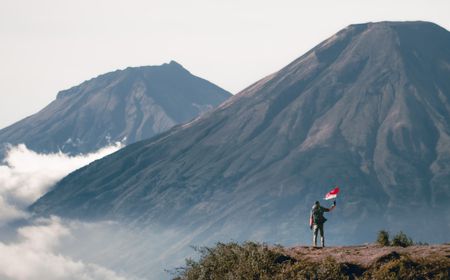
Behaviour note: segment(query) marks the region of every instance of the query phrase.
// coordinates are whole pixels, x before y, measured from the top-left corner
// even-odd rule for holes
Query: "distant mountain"
[[[132,67],[101,75],[72,88],[59,92],[56,99],[41,111],[18,122],[6,128],[0,130],[0,144],[9,143],[13,144],[24,143],[31,149],[41,152],[50,152],[61,151],[71,153],[86,153],[100,148],[112,142],[123,141],[127,144],[148,138],[166,130],[177,124],[188,121],[215,107],[230,97],[230,93],[207,81],[193,75],[176,62],[172,62],[158,66]]]
[[[329,217],[326,228],[329,242],[352,243],[373,241],[378,230],[405,231],[416,240],[435,242],[449,241],[450,219],[450,33],[437,25],[425,22],[381,22],[351,25],[320,44],[281,70],[255,83],[214,110],[191,122],[174,128],[150,140],[136,143],[67,176],[50,192],[36,202],[30,209],[40,215],[52,214],[85,219],[118,219],[141,225],[155,224],[187,229],[199,237],[191,241],[196,245],[208,240],[249,239],[273,242],[312,242],[307,222],[310,209],[315,200],[320,200],[332,185],[340,185],[341,191],[336,210]]]

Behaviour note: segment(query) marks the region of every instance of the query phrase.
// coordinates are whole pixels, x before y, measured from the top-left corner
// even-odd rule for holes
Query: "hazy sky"
[[[38,111],[54,99],[58,91],[71,87],[100,74],[129,66],[157,65],[174,59],[196,75],[205,78],[230,91],[235,93],[264,76],[279,69],[337,31],[352,23],[387,20],[421,20],[432,21],[450,30],[450,0],[430,0],[426,1],[402,0],[339,0],[319,1],[284,0],[275,1],[253,0],[129,0],[125,1],[103,0],[38,0],[0,0],[0,128]]]

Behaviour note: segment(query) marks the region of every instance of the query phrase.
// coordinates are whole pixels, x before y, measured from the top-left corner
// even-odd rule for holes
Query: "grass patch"
[[[432,261],[424,259],[417,261],[413,261],[409,256],[403,255],[380,264],[372,267],[364,274],[364,279],[385,279],[389,280],[400,279],[443,279],[450,279],[449,270],[450,270],[448,262],[441,260],[436,260]]]

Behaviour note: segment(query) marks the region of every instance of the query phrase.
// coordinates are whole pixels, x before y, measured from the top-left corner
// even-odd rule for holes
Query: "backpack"
[[[314,224],[319,225],[325,223],[327,219],[323,216],[324,210],[323,212],[322,207],[313,206],[312,210],[312,214],[313,222]]]

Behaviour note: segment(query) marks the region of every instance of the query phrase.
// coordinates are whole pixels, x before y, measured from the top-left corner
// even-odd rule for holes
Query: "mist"
[[[72,156],[62,153],[41,154],[31,150],[24,145],[10,146],[0,167],[0,259],[0,279],[80,279],[84,280],[123,279],[169,279],[170,275],[169,271],[184,264],[184,258],[191,256],[195,253],[190,247],[197,233],[188,230],[160,228],[155,226],[144,228],[132,228],[114,221],[105,221],[90,223],[53,216],[49,218],[35,218],[25,209],[48,191],[60,180],[71,172],[122,148],[122,143],[116,143],[92,153]]]
[[[0,257],[2,260],[0,263],[0,278],[5,279],[77,279],[90,280],[98,279],[125,280],[126,278],[118,275],[117,273],[92,263],[86,263],[81,260],[76,260],[61,254],[59,251],[62,240],[72,235],[68,227],[64,226],[59,218],[53,217],[49,219],[41,219],[34,221],[30,225],[21,227],[17,229],[17,233],[16,240],[10,243],[0,242]]]
[[[190,246],[196,234],[185,230],[165,229],[154,227],[141,229],[135,228],[113,221],[106,221],[91,223],[61,218],[54,216],[48,218],[28,219],[24,220],[21,225],[8,224],[0,228],[0,279],[77,279],[96,280],[110,279],[145,280],[168,279],[172,276],[176,268],[184,265],[184,259],[188,257],[195,257],[195,252]]]
[[[63,153],[41,154],[28,149],[24,144],[9,147],[4,160],[0,166],[0,259],[0,278],[5,279],[106,279],[134,279],[129,277],[124,277],[113,271],[96,264],[84,261],[80,258],[74,258],[62,253],[66,243],[74,239],[81,240],[74,230],[73,224],[54,216],[49,219],[31,219],[29,213],[26,212],[26,208],[44,194],[58,181],[73,171],[122,148],[122,143],[116,143],[92,153],[83,155],[71,156]]]
[[[23,143],[16,146],[10,146],[7,151],[5,158],[0,166],[0,225],[19,218],[24,218],[29,215],[23,210],[43,195],[58,181],[70,173],[92,162],[116,151],[122,147],[122,143],[116,143],[92,153],[82,155],[72,156],[62,153],[41,154],[28,149]]]

